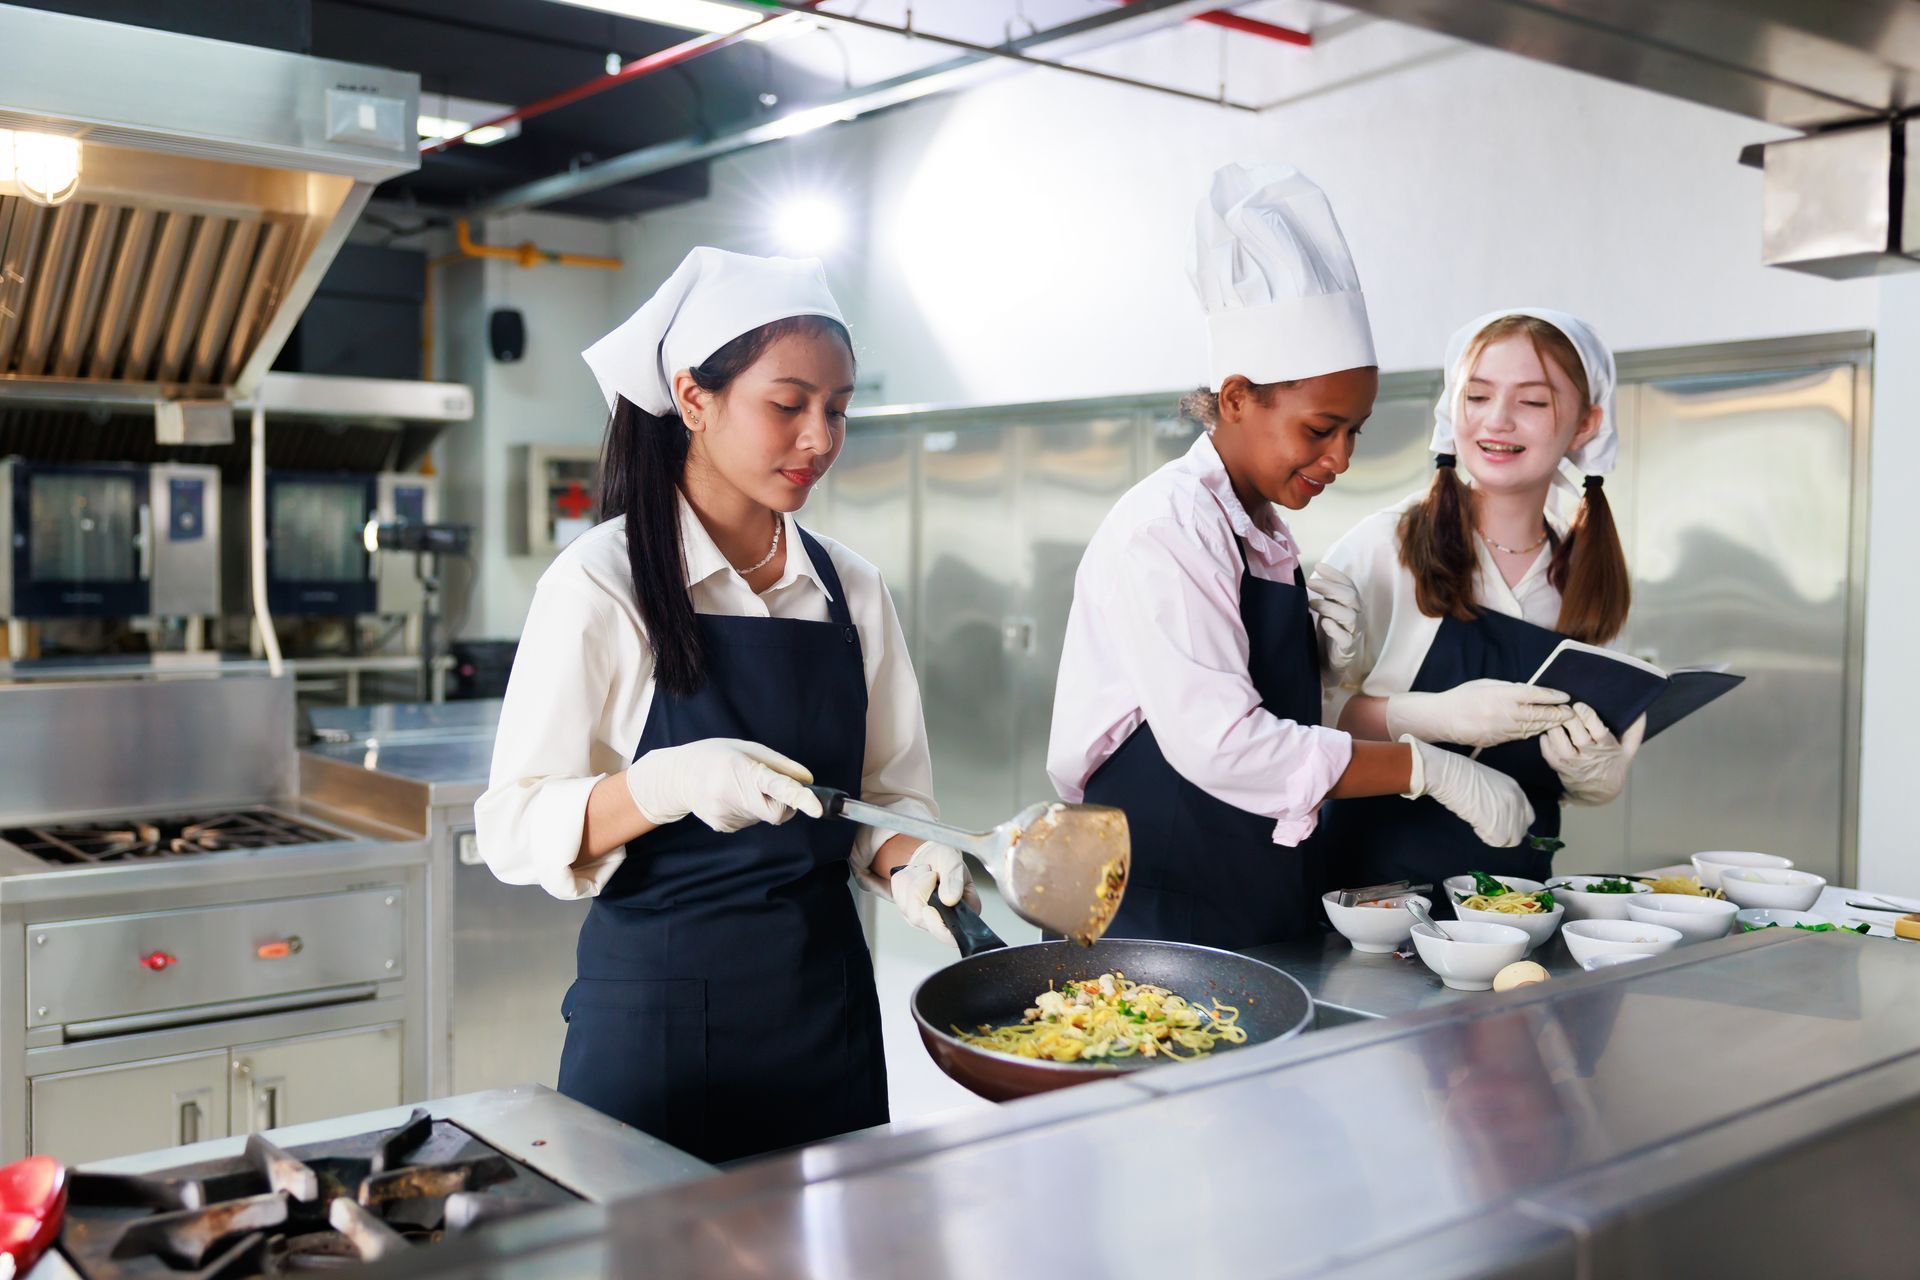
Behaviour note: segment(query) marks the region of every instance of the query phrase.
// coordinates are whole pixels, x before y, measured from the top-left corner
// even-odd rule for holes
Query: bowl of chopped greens
[[[1864,923],[1852,926],[1838,924],[1826,917],[1812,912],[1780,909],[1742,909],[1735,917],[1741,932],[1751,932],[1775,928],[1790,928],[1810,932],[1849,932],[1864,935],[1869,932],[1869,926]]]
[[[1548,887],[1554,891],[1556,900],[1565,904],[1568,921],[1596,919],[1625,921],[1628,917],[1626,907],[1630,896],[1651,892],[1646,884],[1616,876],[1586,875],[1555,877]]]

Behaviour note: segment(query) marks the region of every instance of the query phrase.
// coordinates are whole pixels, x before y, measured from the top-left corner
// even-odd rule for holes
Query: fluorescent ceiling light
[[[562,0],[576,6],[652,23],[707,33],[728,33],[741,30],[758,22],[762,14],[714,0]]]
[[[422,139],[441,139],[465,135],[465,142],[485,147],[520,134],[520,122],[514,121],[502,126],[490,126],[467,132],[476,122],[498,118],[514,109],[509,105],[465,99],[443,94],[422,93],[420,102],[421,110],[417,120],[417,134]]]
[[[827,252],[838,245],[844,233],[845,219],[840,207],[829,199],[817,196],[803,196],[790,199],[776,209],[773,229],[783,248],[791,252],[815,255]]]

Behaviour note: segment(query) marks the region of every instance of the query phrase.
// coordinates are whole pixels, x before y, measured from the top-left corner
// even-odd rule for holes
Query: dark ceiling
[[[191,0],[8,0],[38,7],[413,71],[422,79],[423,110],[431,112],[434,93],[516,106],[530,103],[603,75],[609,51],[627,60],[691,39],[694,33],[622,18],[550,0]],[[452,211],[521,183],[658,142],[731,129],[769,114],[759,95],[773,93],[782,111],[840,91],[779,61],[762,45],[742,43],[524,122],[520,136],[486,147],[464,145],[424,156],[421,171],[382,186],[380,198]],[[707,166],[698,163],[549,206],[552,211],[600,218],[621,217],[701,197],[707,191]]]

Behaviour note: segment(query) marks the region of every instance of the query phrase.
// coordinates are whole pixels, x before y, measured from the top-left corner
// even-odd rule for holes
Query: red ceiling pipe
[[[420,149],[423,154],[443,152],[462,142],[468,135],[481,129],[524,121],[585,99],[622,84],[647,76],[739,42],[767,21],[773,21],[784,15],[777,14],[736,32],[704,35],[628,62],[616,73],[603,75],[493,118],[475,123],[461,134],[422,142]],[[817,6],[825,0],[809,0],[809,7]]]
[[[1192,20],[1301,47],[1310,47],[1314,42],[1311,33],[1241,16],[1225,10],[1217,10],[1196,15]],[[1124,4],[1132,4],[1137,0],[1120,0]]]

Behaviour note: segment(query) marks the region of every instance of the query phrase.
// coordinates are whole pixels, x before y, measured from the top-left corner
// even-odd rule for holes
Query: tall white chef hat
[[[1349,250],[1324,192],[1292,166],[1228,164],[1214,173],[1207,198],[1198,203],[1189,275],[1207,314],[1210,387],[1217,392],[1229,375],[1240,374],[1258,385],[1304,378],[1377,364],[1364,298]]]
[[[824,316],[846,325],[818,260],[751,256],[703,246],[692,250],[655,294],[628,319],[582,352],[597,381],[611,412],[619,395],[643,410],[659,417],[676,413],[671,380],[679,370],[696,367],[733,339],[774,321],[804,315]]]
[[[1484,314],[1455,332],[1448,342],[1445,360],[1445,385],[1436,406],[1430,448],[1434,453],[1451,455],[1456,452],[1454,424],[1470,370],[1464,367],[1466,353],[1474,338],[1495,321],[1510,316],[1523,315],[1543,320],[1565,335],[1578,354],[1584,370],[1592,403],[1602,406],[1601,424],[1591,439],[1570,454],[1568,459],[1585,477],[1602,476],[1614,470],[1618,447],[1615,410],[1616,368],[1613,353],[1589,325],[1568,313],[1542,308],[1515,308]],[[1563,471],[1556,477],[1562,487],[1577,492],[1573,482]]]

